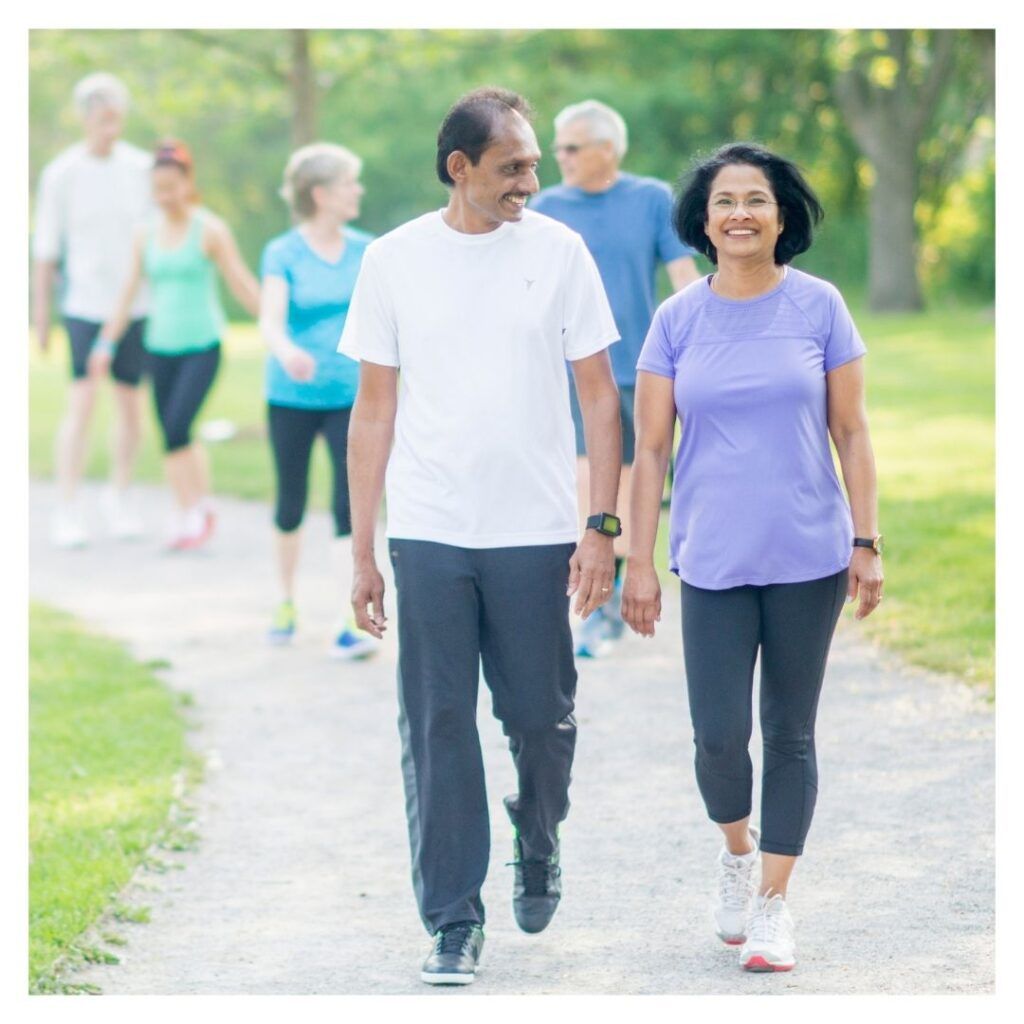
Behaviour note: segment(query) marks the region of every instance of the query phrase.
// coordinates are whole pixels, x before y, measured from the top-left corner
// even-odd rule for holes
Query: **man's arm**
[[[691,256],[685,256],[667,262],[665,266],[674,292],[678,292],[701,276],[694,260]]]
[[[47,351],[51,324],[51,307],[58,262],[49,260],[35,260],[33,304],[33,322],[35,326],[40,349],[43,353]]]
[[[374,551],[374,533],[383,494],[385,473],[392,445],[397,404],[398,368],[361,361],[359,388],[350,421],[348,440],[348,474],[353,544],[353,571],[352,604],[357,627],[378,638],[382,637],[387,621],[384,612],[384,580],[377,567]]]
[[[571,363],[583,422],[590,473],[589,515],[615,512],[621,467],[622,446],[618,394],[607,349]],[[587,529],[570,561],[569,595],[577,594],[574,610],[584,618],[609,599],[614,579],[613,538]]]

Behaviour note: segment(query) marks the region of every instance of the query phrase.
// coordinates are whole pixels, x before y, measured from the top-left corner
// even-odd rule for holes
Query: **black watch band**
[[[882,543],[883,539],[881,534],[880,534],[870,538],[856,537],[853,538],[853,547],[862,547],[871,549],[877,554],[882,554]]]
[[[602,534],[611,537],[617,537],[622,533],[621,520],[613,514],[604,513],[600,513],[589,517],[586,521],[586,529],[593,529]]]

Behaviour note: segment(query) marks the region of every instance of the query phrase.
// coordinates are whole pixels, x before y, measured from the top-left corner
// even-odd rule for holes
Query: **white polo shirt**
[[[60,308],[65,315],[101,323],[111,315],[130,271],[134,229],[152,210],[150,171],[154,159],[148,154],[124,141],[117,141],[108,157],[99,157],[91,153],[84,142],[70,147],[47,165],[41,175],[35,217],[33,255],[38,261],[63,261],[64,292]],[[148,302],[144,284],[131,310],[133,317],[144,316]]]
[[[579,235],[552,219],[526,209],[519,223],[505,223],[487,234],[465,234],[448,227],[438,210],[420,217],[373,241],[366,251],[338,349],[351,358],[400,368],[395,440],[386,475],[388,537],[433,541],[468,548],[543,545],[578,541],[574,438],[566,362],[591,356],[619,338],[595,263]]]

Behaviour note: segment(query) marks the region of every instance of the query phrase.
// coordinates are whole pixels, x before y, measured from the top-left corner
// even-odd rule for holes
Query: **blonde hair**
[[[314,188],[319,185],[327,185],[344,176],[358,178],[362,167],[362,160],[345,147],[330,143],[318,142],[300,148],[291,155],[286,166],[280,194],[288,204],[294,216],[301,219],[313,216],[316,212],[316,204],[312,194]]]
[[[595,141],[610,141],[617,156],[620,160],[625,156],[628,146],[628,132],[624,121],[620,114],[609,106],[599,101],[590,99],[566,107],[555,116],[554,123],[556,130],[571,122],[582,121],[588,126],[591,139]]]
[[[95,72],[80,80],[75,86],[73,92],[73,100],[76,108],[81,116],[85,116],[97,109],[113,109],[123,112],[127,111],[129,104],[129,93],[122,81],[112,74],[105,72]]]

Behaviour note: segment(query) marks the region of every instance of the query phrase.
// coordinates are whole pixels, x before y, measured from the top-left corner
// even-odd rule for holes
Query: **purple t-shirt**
[[[835,574],[849,565],[853,533],[851,515],[832,460],[827,424],[826,372],[865,354],[866,348],[838,291],[832,284],[789,267],[780,286],[752,300],[730,300],[717,295],[704,277],[666,300],[657,310],[636,368],[672,379],[682,433],[676,460],[670,515],[670,569],[691,585],[707,589],[805,581]]]

